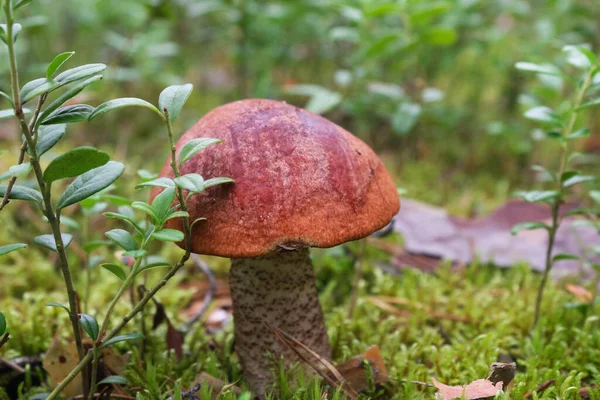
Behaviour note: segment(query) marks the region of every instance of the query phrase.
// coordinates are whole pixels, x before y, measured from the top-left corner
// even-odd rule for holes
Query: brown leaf
[[[352,357],[348,360],[335,366],[336,368],[350,386],[357,392],[361,392],[368,388],[369,384],[367,375],[366,362],[370,365],[373,380],[373,384],[379,384],[388,380],[387,370],[382,356],[379,347],[375,345],[370,347],[363,353]]]
[[[78,364],[78,355],[75,343],[63,343],[59,337],[55,336],[43,360],[43,366],[50,378],[52,387],[54,387],[64,380],[67,376]],[[82,393],[82,382],[80,374],[66,386],[62,393],[66,398],[71,397]]]
[[[460,218],[451,216],[443,209],[409,199],[404,198],[400,212],[395,217],[394,230],[402,234],[404,239],[405,249],[409,253],[445,259],[464,264],[469,263],[476,258],[485,263],[489,262],[499,266],[511,266],[519,262],[527,262],[532,268],[540,271],[544,269],[548,236],[545,230],[523,230],[514,236],[510,234],[511,227],[520,222],[535,221],[549,222],[551,216],[548,206],[516,200],[511,200],[486,217],[471,219]],[[588,248],[594,245],[600,245],[600,237],[593,227],[579,225],[575,223],[582,220],[576,217],[568,216],[563,218],[556,239],[554,253],[571,253],[585,258]],[[575,260],[563,260],[555,264],[553,273],[563,274],[579,270],[580,263]],[[563,213],[573,209],[574,205],[567,204],[562,207]]]
[[[502,389],[503,383],[499,382],[495,385],[487,379],[480,379],[472,382],[465,386],[450,386],[440,383],[434,378],[431,380],[438,390],[436,398],[443,400],[450,400],[458,398],[463,398],[470,400],[483,399],[489,397],[493,397]]]
[[[577,299],[578,300],[583,303],[588,303],[592,301],[593,295],[592,293],[583,287],[576,285],[571,284],[567,284],[565,288],[569,292],[574,295]]]
[[[175,352],[178,360],[180,360],[183,355],[183,351],[184,333],[179,331],[173,327],[171,323],[167,319],[168,325],[166,336],[167,349],[173,349]]]

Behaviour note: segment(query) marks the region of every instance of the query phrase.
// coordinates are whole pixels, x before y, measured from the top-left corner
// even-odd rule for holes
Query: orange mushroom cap
[[[400,202],[394,182],[379,158],[365,143],[331,121],[307,111],[278,101],[258,99],[249,99],[223,105],[208,113],[177,141],[177,154],[185,143],[196,138],[205,137],[222,139],[222,144],[210,146],[182,165],[181,174],[196,173],[202,175],[205,179],[222,176],[233,178],[236,182],[212,187],[191,197],[187,205],[191,221],[204,216],[208,221],[195,223],[192,234],[192,252],[234,258],[259,256],[283,248],[316,247],[330,247],[364,237],[385,226],[399,210]],[[161,177],[173,177],[169,158],[160,172]],[[174,219],[167,222],[168,227],[182,230],[181,219]],[[152,199],[160,192],[161,188],[153,188]]]

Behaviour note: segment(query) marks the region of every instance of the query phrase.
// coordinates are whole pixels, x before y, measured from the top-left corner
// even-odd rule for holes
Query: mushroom
[[[224,176],[233,178],[236,183],[216,186],[190,198],[188,205],[191,221],[204,216],[207,220],[194,225],[192,236],[192,252],[232,258],[229,279],[233,304],[235,347],[248,381],[258,396],[262,396],[274,379],[267,353],[283,356],[287,363],[297,360],[296,356],[276,339],[269,326],[276,327],[294,337],[325,358],[331,358],[331,350],[315,283],[315,277],[309,253],[309,247],[327,248],[364,237],[385,226],[399,209],[399,197],[392,179],[377,155],[363,142],[342,128],[322,117],[282,102],[250,98],[221,106],[207,114],[177,141],[177,151],[190,140],[201,137],[221,138],[222,144],[208,148],[183,165],[181,174],[196,173],[206,178]],[[169,159],[160,172],[161,177],[173,177]],[[181,221],[169,220],[168,227],[182,230]],[[160,192],[155,188],[153,196]]]

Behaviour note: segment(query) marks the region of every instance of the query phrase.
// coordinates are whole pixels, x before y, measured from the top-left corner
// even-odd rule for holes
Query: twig
[[[18,177],[14,176],[9,180],[7,186],[6,191],[2,200],[0,204],[0,211],[10,202],[9,198],[13,187]],[[20,152],[17,164],[22,164],[24,160],[25,153],[27,148],[27,141],[23,141],[22,146],[21,144]]]
[[[10,337],[9,333],[7,331],[2,338],[0,340],[0,348],[2,348],[8,341]]]
[[[189,330],[193,324],[200,320],[208,308],[213,299],[216,289],[216,279],[212,271],[208,265],[203,261],[200,258],[197,254],[192,254],[191,257],[195,263],[198,268],[205,274],[208,280],[209,286],[207,292],[204,297],[201,308],[185,323],[186,330]]]
[[[538,394],[543,392],[555,383],[555,379],[552,379],[545,382],[544,382],[537,387],[536,392],[538,392]],[[526,399],[532,398],[533,394],[533,392],[527,392],[524,396],[523,398]]]

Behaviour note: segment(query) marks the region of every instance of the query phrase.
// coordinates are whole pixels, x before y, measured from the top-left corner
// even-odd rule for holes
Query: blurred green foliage
[[[88,0],[83,4],[77,0],[36,0],[25,8],[19,58],[23,65],[33,65],[23,79],[38,77],[55,54],[68,50],[75,50],[74,62],[102,62],[109,65],[105,80],[85,102],[96,104],[102,99],[131,95],[154,99],[165,85],[191,81],[196,88],[179,126],[181,132],[215,106],[244,97],[265,97],[286,100],[324,114],[365,140],[378,151],[390,154],[386,161],[397,174],[401,187],[424,179],[411,173],[411,164],[432,165],[434,172],[429,187],[444,179],[453,189],[446,195],[425,194],[425,200],[440,203],[456,198],[468,183],[480,180],[484,198],[496,198],[499,182],[509,180],[511,185],[533,182],[535,175],[525,171],[535,158],[553,159],[536,140],[534,125],[522,119],[522,111],[534,102],[560,103],[562,83],[546,76],[533,94],[526,95],[534,78],[514,69],[516,61],[560,62],[562,45],[589,43],[594,51],[598,49],[600,11],[593,0],[558,0],[542,2],[511,0],[405,0],[401,1],[321,0],[260,1],[254,0]],[[156,170],[163,160],[151,158],[161,144],[160,128],[142,115],[122,120],[113,115],[100,122],[80,125],[72,140],[115,148],[118,156],[133,165]],[[0,66],[1,81],[6,82],[6,64]],[[420,187],[412,190],[421,195]]]

